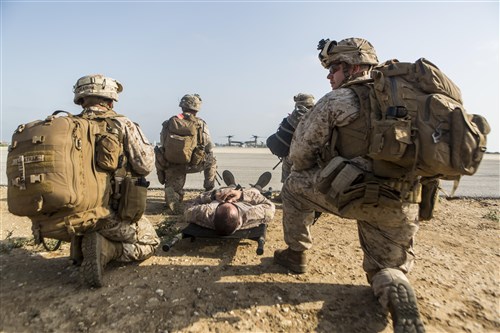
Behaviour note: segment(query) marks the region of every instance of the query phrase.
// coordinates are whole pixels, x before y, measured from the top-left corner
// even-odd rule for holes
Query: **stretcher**
[[[216,234],[215,230],[200,226],[194,223],[191,223],[171,239],[162,245],[162,249],[167,252],[178,242],[183,239],[187,238],[191,239],[191,242],[194,242],[196,238],[207,238],[230,239],[249,239],[257,242],[256,254],[261,256],[264,252],[267,224],[261,224],[253,228],[247,229],[241,229],[228,236],[221,236]]]

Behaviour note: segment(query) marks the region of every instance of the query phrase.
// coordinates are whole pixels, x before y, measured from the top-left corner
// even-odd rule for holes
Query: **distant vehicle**
[[[265,147],[265,145],[263,141],[258,142],[258,138],[262,138],[261,137],[256,135],[252,135],[253,140],[245,141],[239,141],[233,140],[231,139],[235,136],[231,135],[224,136],[226,137],[228,141],[224,144],[217,144],[215,145],[222,146],[243,147]]]
[[[228,143],[227,145],[230,146],[237,146],[241,147],[244,146],[245,142],[239,141],[235,141],[230,139],[235,136],[231,135],[227,135]]]
[[[251,147],[258,147],[263,146],[263,142],[262,141],[259,145],[257,142],[257,139],[261,136],[253,135],[252,134],[253,140],[244,142],[246,146]]]

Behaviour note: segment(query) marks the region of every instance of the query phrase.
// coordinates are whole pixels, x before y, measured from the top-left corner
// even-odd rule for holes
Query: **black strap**
[[[43,245],[43,246],[46,250],[50,252],[55,251],[59,249],[62,242],[61,240],[58,240],[55,246],[51,248],[51,247],[48,246],[43,237],[41,237],[41,241]]]
[[[71,117],[74,116],[72,113],[62,110],[57,110],[53,112],[52,115],[58,115],[60,113],[65,113],[66,115]]]

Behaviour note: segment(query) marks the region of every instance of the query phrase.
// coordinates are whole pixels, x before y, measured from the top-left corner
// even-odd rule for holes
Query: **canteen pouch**
[[[419,220],[423,221],[427,221],[433,218],[433,213],[435,209],[438,202],[440,181],[439,179],[433,179],[429,180],[422,180],[422,196],[421,201],[419,204]]]
[[[164,147],[155,146],[154,148],[155,158],[155,167],[158,169],[164,170],[168,167],[168,163],[165,159],[165,156]]]
[[[407,118],[388,117],[387,119],[377,120],[373,121],[374,130],[372,132],[368,156],[376,160],[381,160],[393,162],[399,161],[403,158],[408,146],[412,144],[411,139],[411,120]]]
[[[138,221],[142,216],[146,208],[147,190],[149,183],[144,177],[125,177],[122,182],[121,187],[121,195],[118,210],[118,216],[123,220],[128,220],[132,222]]]

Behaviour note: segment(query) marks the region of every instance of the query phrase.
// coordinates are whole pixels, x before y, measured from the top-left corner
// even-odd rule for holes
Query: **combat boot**
[[[249,184],[252,186],[256,188],[260,191],[262,192],[264,187],[269,183],[272,177],[272,174],[269,172],[264,172],[263,174],[259,176],[257,183],[255,185]]]
[[[224,170],[222,174],[222,176],[224,183],[228,186],[234,186],[235,188],[236,184],[235,179],[233,174],[228,170]]]
[[[276,250],[274,253],[274,262],[289,269],[294,272],[300,274],[305,273],[307,269],[306,256],[305,251],[295,251],[289,248],[282,250]]]
[[[398,279],[396,279],[389,287],[389,301],[388,306],[392,317],[394,333],[424,333],[425,329],[420,317],[415,294],[411,286],[408,282]]]
[[[110,241],[96,232],[92,232],[83,236],[82,245],[83,260],[81,268],[84,281],[92,287],[101,287],[103,284],[103,272],[105,265],[111,261],[120,257],[123,251],[122,243]]]
[[[70,260],[72,261],[73,265],[80,266],[81,266],[83,260],[82,243],[83,236],[74,236],[71,238],[70,249]]]

